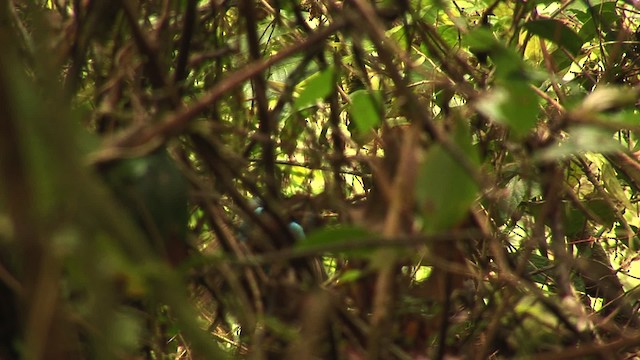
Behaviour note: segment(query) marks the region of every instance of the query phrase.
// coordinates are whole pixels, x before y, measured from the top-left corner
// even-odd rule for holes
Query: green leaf
[[[302,88],[298,97],[294,102],[294,107],[297,111],[313,105],[318,101],[323,99],[329,95],[334,89],[334,69],[330,67],[312,75],[300,84],[299,84]]]
[[[612,228],[617,219],[616,210],[611,208],[608,203],[603,198],[594,197],[584,201],[585,206],[597,217],[600,223],[599,225],[603,226],[608,229]]]
[[[604,1],[599,4],[595,4],[589,8],[584,7],[583,11],[576,11],[575,13],[578,20],[582,21],[583,24],[578,34],[585,40],[588,41],[594,39],[600,34],[612,31],[615,28],[614,23],[620,19],[620,15],[617,12],[617,1]],[[595,15],[596,19],[591,15]]]
[[[465,217],[470,207],[477,197],[478,186],[465,169],[459,164],[458,160],[453,158],[441,145],[437,144],[432,146],[426,155],[419,174],[416,192],[419,202],[422,206],[424,221],[424,228],[427,233],[441,231],[452,227]],[[478,159],[476,151],[472,144],[468,126],[460,121],[454,133],[456,143],[471,162],[477,164]]]
[[[329,245],[335,245],[338,249],[341,245],[360,241],[369,238],[373,236],[370,232],[362,228],[349,226],[326,227],[313,232],[308,236],[295,244],[294,248],[300,250],[305,249],[312,249],[316,247],[321,247]],[[336,252],[344,253],[350,255],[368,255],[371,251],[364,249],[358,249],[354,250],[341,250]]]
[[[624,244],[629,248],[635,251],[635,250],[640,248],[640,239],[638,236],[640,229],[634,225],[630,225],[631,230],[633,231],[633,235],[630,240],[627,230],[623,225],[617,225],[614,230],[616,235],[616,238]]]
[[[378,102],[375,96],[374,96],[369,92],[365,90],[357,90],[350,94],[350,97],[352,102],[350,112],[351,118],[355,125],[358,132],[365,133],[371,130],[380,124],[381,120],[380,112],[378,110]]]
[[[552,282],[551,277],[549,274],[552,270],[552,266],[553,264],[550,259],[536,254],[529,254],[529,260],[526,267],[527,271],[530,275],[532,281],[541,284],[548,284]]]
[[[496,79],[501,80],[507,84],[515,79],[520,80],[527,77],[525,70],[526,66],[520,55],[512,49],[506,46],[496,38],[490,30],[483,28],[472,30],[463,41],[469,48],[472,53],[483,52],[487,53],[491,58],[496,67]]]
[[[585,208],[599,221],[599,225],[607,228],[611,228],[617,219],[615,210],[608,206],[607,202],[601,198],[593,197],[589,199],[581,200],[581,207],[577,207],[573,202],[563,200],[562,204],[564,215],[564,232],[569,237],[573,237],[580,236],[586,228],[587,220],[594,220],[589,218],[582,209]],[[528,209],[530,214],[537,218],[542,217],[542,211],[545,206],[550,206],[542,202],[529,202]],[[551,226],[549,218],[544,219],[546,225]]]
[[[132,311],[123,310],[114,314],[113,323],[112,322],[113,329],[109,329],[110,333],[121,347],[128,350],[135,350],[139,343],[142,337],[144,328],[142,326],[144,320],[139,313],[138,315]]]
[[[567,55],[564,51],[560,49],[556,49],[551,55],[553,63],[555,64],[557,70],[560,72],[566,71],[570,67],[573,62],[573,58]]]
[[[499,226],[505,224],[508,219],[514,214],[526,196],[528,188],[524,180],[522,180],[519,176],[515,176],[505,185],[506,196],[498,201],[498,211],[496,219],[494,219]]]
[[[633,106],[640,97],[640,90],[636,88],[617,86],[598,86],[595,90],[588,95],[576,111],[587,114],[611,110],[617,110],[624,107]]]
[[[574,204],[568,201],[563,201],[564,213],[564,231],[567,237],[574,238],[578,236],[584,232],[586,227],[587,221],[587,217],[583,211],[575,206]],[[552,226],[550,219],[546,218],[545,222],[548,226]],[[584,206],[587,204],[583,202]]]
[[[502,46],[494,36],[492,32],[488,29],[484,28],[477,28],[467,34],[467,36],[462,39],[464,44],[471,49],[482,51],[488,51],[496,49]]]
[[[546,148],[535,155],[535,159],[539,161],[553,161],[562,159],[574,154],[582,154],[587,152],[602,153],[608,153],[622,151],[624,150],[620,144],[613,139],[611,134],[606,131],[591,127],[584,126],[575,128],[570,130],[568,139],[558,143],[557,145]]]
[[[496,88],[476,104],[477,110],[494,121],[507,125],[513,132],[516,136],[521,137],[527,134],[536,124],[538,120],[539,108],[539,98],[536,93],[532,90],[527,82],[523,81],[514,80],[502,86]]]
[[[339,277],[338,282],[344,284],[344,283],[348,283],[356,281],[363,277],[364,273],[362,270],[356,269],[351,269],[346,271]]]
[[[406,35],[405,26],[402,24],[394,27],[386,31],[386,35],[392,40],[398,43],[402,43],[406,41]]]
[[[286,116],[283,122],[283,126],[281,134],[281,139],[280,146],[283,153],[289,156],[292,156],[296,150],[298,145],[298,140],[304,133],[304,128],[305,122],[304,118],[301,113],[294,113]]]
[[[622,127],[626,124],[636,124],[640,123],[640,113],[635,109],[626,109],[618,111],[611,113],[607,113],[604,119],[608,121],[620,123]]]
[[[451,46],[456,45],[459,41],[459,28],[454,25],[441,24],[437,28],[438,32],[444,41]]]
[[[578,54],[584,42],[581,37],[564,23],[562,21],[554,19],[541,19],[530,21],[524,24],[524,28],[530,33],[549,40],[561,47],[564,48],[574,55]]]
[[[615,171],[612,166],[609,162],[605,162],[601,167],[601,177],[603,181],[605,187],[609,194],[611,194],[618,202],[618,203],[623,205],[627,208],[632,208],[632,205],[628,197],[624,191]]]
[[[564,202],[565,214],[565,233],[568,237],[573,238],[577,236],[581,236],[584,232],[588,221],[595,220],[587,217],[587,214],[581,209],[576,207],[572,202]],[[589,210],[592,215],[597,219],[599,226],[609,229],[613,226],[616,220],[616,215],[615,210],[610,207],[605,200],[601,198],[594,197],[592,198],[581,201],[582,206]]]

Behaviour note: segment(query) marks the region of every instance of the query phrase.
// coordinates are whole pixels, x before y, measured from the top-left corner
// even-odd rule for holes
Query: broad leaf
[[[620,19],[620,16],[617,11],[617,1],[604,1],[598,4],[593,3],[591,8],[586,7],[581,11],[576,11],[576,16],[583,24],[578,34],[586,41],[592,40],[604,32],[610,32],[615,28],[614,23]],[[594,19],[593,14],[596,18]]]
[[[624,226],[619,225],[614,228],[616,239],[620,241],[624,244],[630,249],[635,251],[640,248],[640,238],[637,236],[640,230],[637,226],[630,225],[630,227],[633,232],[633,234],[628,233]],[[628,236],[631,235],[631,238]]]
[[[366,255],[370,252],[365,249],[355,247],[352,249],[344,249],[344,244],[349,244],[369,238],[373,236],[371,233],[364,229],[358,227],[342,226],[330,227],[321,229],[310,234],[307,237],[296,243],[295,249],[309,249],[326,246],[335,245],[337,253],[343,253],[353,255]]]
[[[329,95],[334,88],[334,70],[330,67],[315,74],[306,79],[300,86],[303,87],[293,105],[296,110],[300,110],[313,105],[318,101],[323,99]]]
[[[463,43],[470,48],[483,51],[490,51],[500,47],[501,45],[490,30],[483,28],[479,28],[469,32],[465,38],[463,38]]]
[[[609,162],[605,162],[601,168],[601,177],[603,181],[604,186],[609,193],[616,199],[618,203],[623,205],[627,208],[631,208],[633,207],[628,197],[625,193],[615,171],[612,166]]]
[[[524,28],[528,30],[531,34],[544,38],[551,41],[559,46],[564,48],[574,55],[578,54],[584,42],[581,37],[564,23],[562,21],[554,19],[541,19],[530,21],[524,24]]]
[[[616,216],[615,210],[610,207],[604,199],[598,198],[592,198],[581,201],[582,206],[587,209],[596,219],[591,219],[583,210],[577,207],[572,202],[564,202],[565,212],[564,230],[567,237],[572,238],[583,236],[586,230],[587,221],[597,221],[599,225],[607,229],[611,228],[615,224]]]
[[[481,28],[470,32],[464,40],[463,38],[464,43],[468,45],[470,51],[475,53],[480,52],[484,52],[490,56],[496,67],[496,76],[497,80],[508,83],[514,80],[521,80],[527,78],[526,71],[526,67],[520,55],[512,49],[506,46],[495,37],[492,32],[487,29]]]
[[[549,147],[539,152],[535,157],[536,160],[555,161],[574,154],[582,154],[587,152],[602,153],[610,153],[624,150],[620,144],[613,139],[611,134],[602,130],[590,127],[577,127],[570,131],[568,139],[558,143],[555,146]]]
[[[351,100],[352,102],[350,112],[351,118],[354,123],[357,130],[361,133],[365,133],[371,130],[375,127],[380,124],[381,120],[378,102],[372,94],[365,90],[358,90],[350,94]]]
[[[513,80],[513,81],[495,89],[479,101],[476,105],[477,110],[494,121],[507,125],[513,132],[517,136],[521,137],[527,134],[536,124],[538,120],[539,108],[539,98],[536,93],[532,90],[527,82],[519,80]]]
[[[586,114],[611,110],[616,110],[625,107],[635,105],[636,101],[640,98],[640,93],[639,89],[629,87],[599,86],[587,96],[577,110]]]
[[[470,207],[476,198],[478,190],[477,184],[459,162],[440,145],[436,144],[432,146],[426,155],[419,174],[416,192],[419,202],[422,206],[424,221],[424,228],[427,233],[445,230],[456,224],[465,217]],[[461,121],[456,128],[455,138],[456,143],[471,163],[477,163],[477,154],[472,144],[468,128]]]
[[[505,224],[516,211],[527,195],[527,184],[519,176],[515,176],[507,183],[504,189],[507,195],[499,201],[497,205],[497,216],[494,220],[499,226]]]

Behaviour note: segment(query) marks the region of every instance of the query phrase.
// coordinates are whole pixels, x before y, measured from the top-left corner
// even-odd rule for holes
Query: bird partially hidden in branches
[[[297,222],[295,218],[290,218],[287,227],[291,234],[294,236],[295,240],[300,240],[305,238],[305,232],[302,226]],[[247,221],[243,221],[239,227],[238,238],[242,241],[246,241],[250,238],[254,236],[254,227],[250,225]],[[258,204],[255,207],[254,213],[259,216],[269,224],[269,218],[264,215],[264,208]]]
[[[291,241],[297,242],[303,240],[306,235],[302,224],[311,225],[318,219],[306,219],[305,209],[300,208],[301,198],[295,197],[282,200],[281,206],[285,211],[276,215],[269,213],[257,201],[254,205],[254,219],[248,218],[243,221],[238,229],[237,238],[250,247],[254,251],[259,253],[286,249],[294,245]],[[323,281],[327,276],[319,259],[293,259],[290,264],[299,276],[315,283]],[[263,268],[272,276],[276,275],[280,270],[284,270],[281,265],[273,267],[269,266]],[[286,227],[280,226],[278,224],[286,225]]]
[[[132,238],[128,241],[146,241],[138,249],[150,249],[149,253],[141,257],[139,253],[134,259],[157,259],[159,264],[164,263],[175,269],[185,264],[189,248],[187,240],[189,220],[187,183],[176,163],[165,147],[160,147],[147,154],[136,156],[99,161],[94,165],[125,213],[123,217],[129,217],[132,224],[138,227],[143,239]],[[120,310],[131,314],[140,321],[146,318],[145,331],[146,335],[140,337],[137,351],[146,354],[146,358],[154,358],[158,344],[166,344],[170,342],[162,320],[156,314],[165,314],[167,310],[147,294],[133,291],[126,274],[118,274],[124,277],[115,279],[122,301]]]
[[[144,156],[120,159],[97,164],[98,169],[116,198],[147,237],[153,250],[161,257],[165,259],[173,266],[178,266],[185,260],[188,254],[187,234],[188,216],[188,205],[187,182],[174,161],[165,148],[159,148]]]

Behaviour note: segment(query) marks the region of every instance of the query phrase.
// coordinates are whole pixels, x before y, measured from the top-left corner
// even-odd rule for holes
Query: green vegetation
[[[0,359],[387,359],[630,358],[640,351],[639,279],[640,177],[640,9],[637,1],[568,0],[564,1],[310,0],[48,0],[0,1]]]

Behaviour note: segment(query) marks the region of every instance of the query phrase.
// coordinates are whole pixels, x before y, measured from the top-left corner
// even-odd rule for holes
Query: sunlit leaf
[[[616,210],[611,207],[606,200],[600,197],[592,197],[584,201],[585,207],[591,211],[597,218],[600,223],[598,224],[609,230],[613,226],[617,219]]]
[[[352,103],[350,111],[351,118],[360,133],[365,133],[371,130],[381,122],[381,118],[379,110],[379,103],[372,94],[365,90],[357,90],[350,95]]]
[[[607,113],[605,119],[614,122],[618,122],[626,124],[640,124],[640,113],[635,109],[626,109],[624,110],[618,111],[610,113]]]
[[[628,208],[632,208],[632,205],[628,197],[625,193],[615,171],[610,163],[607,162],[602,165],[601,170],[601,177],[603,181],[604,186],[609,193],[616,199],[618,203],[623,205]]]
[[[521,80],[527,78],[525,65],[521,56],[512,49],[506,46],[495,37],[492,32],[487,29],[481,28],[470,32],[463,40],[466,45],[468,45],[470,51],[475,53],[484,52],[490,56],[496,67],[496,78],[507,83],[516,80]]]
[[[637,226],[630,225],[631,231],[634,233],[629,234],[626,228],[621,225],[619,225],[614,228],[616,239],[620,241],[626,245],[629,249],[635,250],[640,248],[640,237],[638,237],[640,230]]]
[[[406,41],[406,34],[405,30],[406,30],[404,25],[399,25],[387,30],[387,32],[386,33],[388,37],[398,43],[403,43],[401,42]]]
[[[296,110],[300,110],[315,104],[318,101],[323,99],[329,95],[334,88],[334,70],[330,67],[315,74],[306,79],[301,85],[303,87],[293,105]]]
[[[558,143],[555,145],[542,150],[534,157],[538,160],[558,160],[574,154],[582,154],[587,152],[604,153],[610,153],[624,150],[620,144],[613,139],[611,133],[592,127],[577,127],[571,130],[567,139]]]
[[[346,283],[353,282],[359,279],[363,276],[363,271],[358,269],[351,269],[346,271],[340,276],[340,277],[338,281],[341,283]]]
[[[576,207],[574,203],[570,202],[564,202],[564,210],[565,214],[564,227],[565,234],[571,238],[582,236],[586,232],[587,221],[596,221],[598,225],[602,226],[607,229],[612,227],[616,220],[616,215],[615,210],[610,207],[605,200],[601,198],[595,197],[581,201],[582,208]],[[587,209],[587,211],[582,210]]]
[[[578,34],[585,40],[588,41],[595,38],[604,31],[609,32],[615,27],[613,25],[620,17],[617,12],[617,1],[600,1],[599,3],[593,2],[591,8],[583,5],[582,7],[582,11],[576,11],[576,16],[583,24]],[[583,2],[573,2],[577,5]]]
[[[490,30],[483,28],[479,28],[469,32],[465,38],[463,38],[463,43],[470,48],[485,51],[489,51],[500,47],[501,45]]]
[[[305,238],[298,242],[295,247],[297,249],[308,249],[320,246],[325,246],[334,245],[338,248],[345,244],[352,244],[358,241],[364,240],[373,236],[370,232],[362,228],[349,226],[339,226],[337,227],[331,227],[320,229],[311,233]],[[354,248],[354,250],[340,250],[335,252],[344,253],[354,255],[366,255],[370,251]]]
[[[581,200],[579,207],[572,201],[562,201],[563,221],[563,229],[565,234],[569,237],[574,237],[583,235],[587,229],[587,221],[596,221],[598,225],[602,226],[607,229],[613,226],[617,218],[615,210],[610,207],[604,199],[593,196],[587,199]],[[539,219],[545,206],[550,206],[544,202],[530,202],[528,205],[528,211],[535,217]],[[542,219],[546,225],[551,226],[552,224],[549,218]]]
[[[624,87],[620,86],[616,87],[612,86],[598,86],[595,90],[586,97],[580,106],[575,110],[588,114],[610,110],[615,110],[624,107],[634,105],[640,97],[640,90],[636,88]]]
[[[562,21],[554,19],[539,19],[525,23],[524,27],[530,33],[549,40],[561,47],[563,47],[573,54],[577,54],[580,50],[583,44],[582,38]]]
[[[505,86],[496,88],[476,104],[476,109],[492,120],[507,125],[511,129],[516,136],[524,136],[535,126],[538,120],[539,108],[539,98],[535,92],[530,88],[527,82],[515,80]]]

